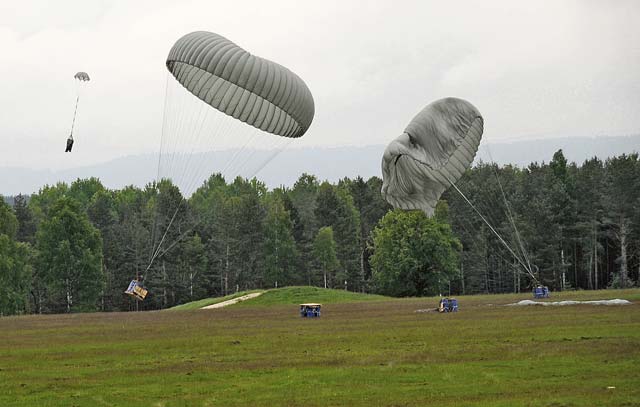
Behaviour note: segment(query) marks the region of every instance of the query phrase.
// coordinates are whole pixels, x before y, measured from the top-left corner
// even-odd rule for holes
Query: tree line
[[[526,168],[480,163],[468,171],[456,185],[473,205],[469,205],[455,189],[447,190],[430,219],[420,212],[393,210],[381,197],[382,180],[375,176],[367,180],[345,178],[336,183],[322,182],[312,175],[303,174],[291,188],[280,187],[270,190],[256,178],[227,180],[214,173],[188,198],[169,180],[161,180],[140,188],[132,186],[117,190],[106,189],[96,177],[44,186],[36,195],[11,197],[12,206],[0,200],[0,315],[103,310],[162,309],[193,300],[249,289],[309,285],[399,296],[516,292],[531,290],[535,282],[523,269],[532,269],[536,280],[556,290],[634,286],[640,273],[640,162],[637,154],[623,155],[603,161],[593,157],[580,166],[567,162],[560,149],[549,163],[533,163]],[[123,293],[131,279],[139,279],[149,291],[147,299],[140,303]]]

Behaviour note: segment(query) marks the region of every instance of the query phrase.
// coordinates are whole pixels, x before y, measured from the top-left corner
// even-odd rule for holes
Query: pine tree
[[[24,195],[20,194],[14,198],[14,210],[18,223],[18,227],[16,237],[17,241],[24,242],[33,243],[35,238],[36,228],[35,221],[31,210],[27,203],[27,199]]]
[[[326,288],[332,287],[335,279],[335,274],[340,266],[340,263],[336,255],[336,243],[333,237],[333,229],[329,226],[321,227],[314,241],[313,248],[313,252],[316,268],[322,277],[321,283],[325,289]]]
[[[43,221],[38,231],[36,241],[38,252],[38,276],[46,286],[48,298],[45,305],[48,310],[56,312],[78,310],[95,310],[98,304],[103,285],[102,260],[102,243],[99,231],[93,227],[77,202],[70,198],[60,198],[50,209],[48,218]]]
[[[607,160],[606,170],[607,174],[607,185],[610,213],[609,221],[612,234],[620,249],[618,260],[619,270],[613,282],[613,286],[624,288],[630,286],[628,263],[630,241],[629,240],[635,226],[631,223],[635,210],[635,206],[640,200],[640,191],[638,187],[638,154],[624,155]]]
[[[263,283],[265,287],[282,287],[288,285],[295,284],[297,281],[295,273],[298,262],[298,254],[296,248],[296,242],[293,235],[293,226],[289,214],[279,196],[272,196],[267,205],[268,208],[264,226],[264,240],[263,244],[264,256],[264,272]]]
[[[33,254],[29,245],[15,241],[5,234],[0,234],[0,316],[7,315],[12,315],[25,313],[29,311],[29,294],[31,279],[31,263]]]

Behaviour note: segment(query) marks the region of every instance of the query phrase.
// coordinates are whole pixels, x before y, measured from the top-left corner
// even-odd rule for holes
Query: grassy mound
[[[264,290],[250,290],[248,291],[242,291],[222,297],[208,298],[179,305],[171,308],[168,310],[188,310],[199,309],[211,305],[246,295],[250,293],[258,292],[262,292]]]
[[[391,298],[379,295],[365,294],[357,293],[343,290],[327,289],[317,287],[303,286],[294,286],[265,291],[262,295],[251,300],[239,303],[234,306],[252,306],[312,303],[330,304],[335,303],[342,303],[389,300]]]
[[[184,304],[171,308],[171,310],[190,310],[203,308],[203,307],[236,298],[254,292],[264,292],[261,296],[232,305],[233,306],[254,306],[311,303],[321,303],[323,304],[389,300],[389,297],[378,295],[356,293],[343,290],[326,289],[317,287],[303,286],[295,286],[268,290],[259,290],[243,291],[222,297],[204,299]]]

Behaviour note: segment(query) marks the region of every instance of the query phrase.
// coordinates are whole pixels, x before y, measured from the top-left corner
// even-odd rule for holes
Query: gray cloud
[[[231,2],[205,1],[174,2],[164,1],[27,1],[0,5],[0,47],[3,51],[3,62],[0,66],[0,133],[4,148],[0,149],[0,164],[33,168],[61,168],[106,161],[118,156],[158,150],[166,75],[164,59],[175,39],[188,32],[201,29],[220,33],[252,52],[287,66],[306,80],[316,99],[316,118],[310,130],[298,146],[381,145],[396,137],[423,105],[443,96],[458,96],[472,101],[486,117],[485,138],[500,140],[546,135],[589,135],[640,131],[640,28],[635,21],[640,14],[639,1],[550,1],[528,2],[501,1],[457,2],[425,1],[324,1],[320,2],[239,0]],[[81,69],[90,73],[93,79],[82,100],[77,152],[66,156],[62,151],[70,125],[75,93],[72,75]]]

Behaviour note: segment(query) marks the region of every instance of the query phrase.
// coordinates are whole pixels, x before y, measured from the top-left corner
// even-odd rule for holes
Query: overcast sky
[[[639,133],[640,124],[640,1],[441,1],[347,1],[258,0],[152,1],[4,1],[0,2],[0,165],[34,168],[58,168],[106,161],[115,157],[158,150],[166,79],[165,59],[174,41],[190,31],[205,30],[219,33],[254,54],[285,65],[306,81],[314,96],[317,112],[311,128],[297,146],[327,146],[385,144],[400,134],[412,117],[426,104],[441,97],[456,96],[470,100],[485,116],[485,139],[492,142],[540,137]],[[82,98],[80,114],[81,147],[66,155],[62,152],[72,118],[75,96],[74,73],[85,70],[93,78]]]

